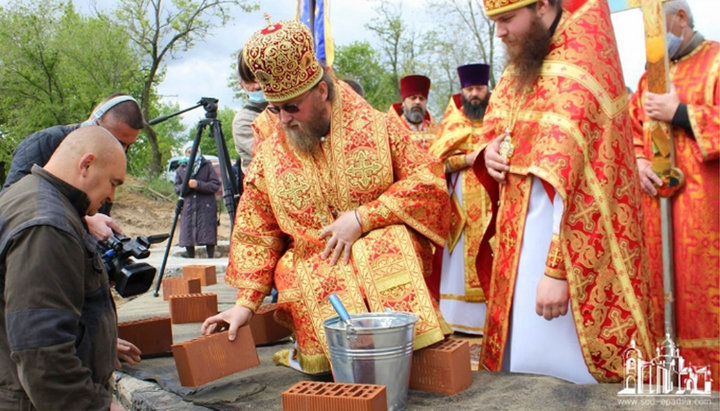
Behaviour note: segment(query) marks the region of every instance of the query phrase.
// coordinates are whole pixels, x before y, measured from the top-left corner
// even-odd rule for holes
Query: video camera
[[[120,234],[115,234],[107,240],[98,243],[98,251],[102,259],[110,281],[114,283],[116,291],[123,297],[128,297],[144,293],[151,287],[157,269],[146,263],[140,263],[134,262],[133,257],[139,259],[147,258],[150,254],[149,249],[150,244],[160,243],[168,238],[169,234],[160,234],[148,236],[139,236],[132,240],[128,237]]]

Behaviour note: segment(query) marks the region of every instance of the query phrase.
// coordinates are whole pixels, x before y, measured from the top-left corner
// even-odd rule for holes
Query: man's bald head
[[[87,215],[93,215],[104,202],[112,202],[116,187],[123,183],[125,176],[126,160],[124,150],[121,144],[109,131],[99,126],[89,126],[79,128],[68,135],[58,147],[49,160],[44,169],[64,181],[85,192],[91,200],[87,211]]]

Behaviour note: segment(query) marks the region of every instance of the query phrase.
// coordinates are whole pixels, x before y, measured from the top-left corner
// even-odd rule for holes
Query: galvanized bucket
[[[418,318],[414,315],[402,312],[386,312],[382,313],[366,313],[350,315],[351,329],[337,316],[324,321],[324,327],[328,344],[334,379],[337,382],[377,384],[386,386],[388,411],[402,410],[406,407],[413,347],[414,325]]]

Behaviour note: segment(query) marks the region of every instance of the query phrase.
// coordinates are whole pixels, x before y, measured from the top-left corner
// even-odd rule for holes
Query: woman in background
[[[208,258],[214,258],[214,252],[217,241],[217,203],[214,195],[220,187],[220,182],[212,164],[202,156],[198,147],[195,161],[191,172],[187,191],[184,195],[184,205],[182,210],[180,232],[179,245],[186,248],[185,258],[195,258],[195,245],[206,245]],[[174,191],[180,195],[193,142],[188,142],[182,147],[186,158],[176,171]]]

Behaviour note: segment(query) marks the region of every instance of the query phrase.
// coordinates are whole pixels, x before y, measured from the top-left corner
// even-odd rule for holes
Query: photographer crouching
[[[95,214],[104,202],[113,201],[116,187],[124,182],[126,162],[123,147],[113,135],[102,127],[88,125],[70,133],[58,147],[44,167],[34,166],[30,174],[3,191],[0,198],[0,334],[0,410],[62,409],[113,410],[122,408],[112,404],[109,382],[116,360],[116,316],[110,294],[108,277],[83,218]]]
[[[82,123],[66,125],[60,125],[41,130],[25,138],[16,148],[13,154],[8,175],[0,194],[12,185],[30,173],[34,164],[45,166],[56,149],[72,131],[89,126],[100,126],[111,133],[121,144],[124,152],[135,142],[144,124],[144,119],[140,108],[136,100],[126,93],[113,93],[102,100],[93,110],[89,117]],[[113,203],[109,202],[103,204],[96,214],[84,216],[85,221],[89,232],[99,241],[104,241],[110,239],[114,232],[122,233],[121,227],[108,215]],[[131,365],[140,361],[140,350],[133,344],[122,339],[117,339],[118,368],[121,360]]]

